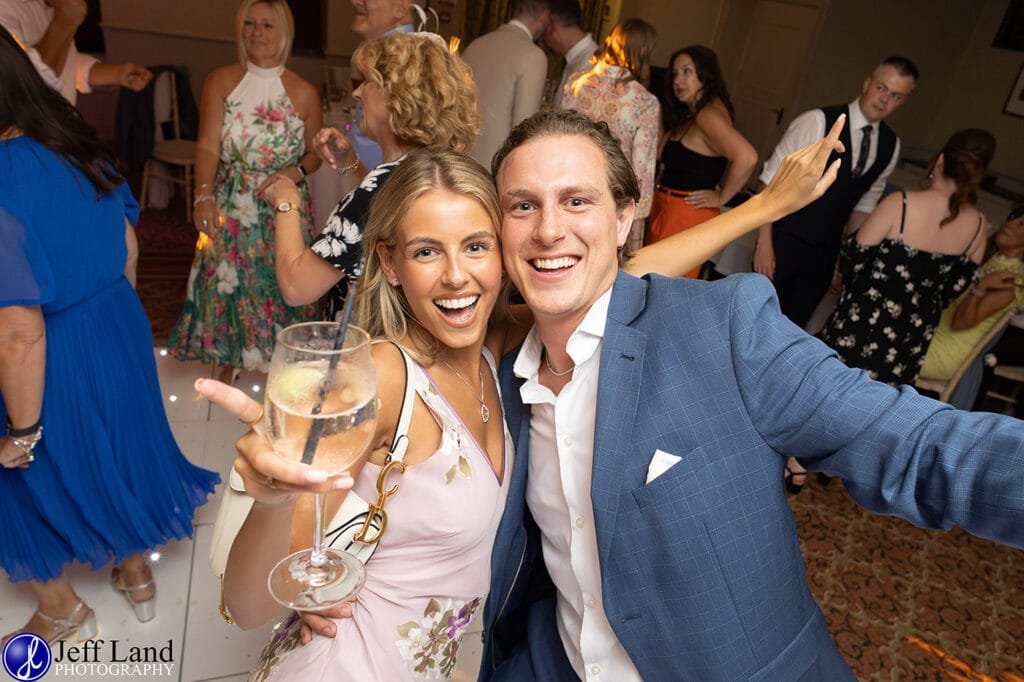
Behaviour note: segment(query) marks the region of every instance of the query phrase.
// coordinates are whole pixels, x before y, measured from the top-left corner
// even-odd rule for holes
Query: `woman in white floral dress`
[[[374,195],[411,150],[429,146],[440,146],[466,152],[475,141],[479,128],[478,97],[468,68],[462,60],[450,54],[444,41],[434,33],[395,34],[362,43],[351,58],[354,71],[363,81],[352,94],[363,106],[362,132],[381,146],[383,162],[367,172],[345,135],[333,127],[322,130],[316,137],[317,151],[342,175],[345,194],[310,249],[304,244],[302,231],[287,224],[278,225],[275,244],[277,277],[286,301],[292,305],[310,304],[327,294],[325,319],[334,319],[344,303],[349,279],[356,280],[362,273],[362,235]],[[408,79],[410,73],[418,74],[416,79]]]
[[[240,63],[217,68],[206,78],[201,99],[201,117],[195,169],[195,226],[200,233],[182,313],[167,344],[177,359],[198,359],[221,366],[228,377],[232,367],[266,371],[278,328],[316,317],[316,306],[286,306],[276,282],[273,248],[273,209],[262,200],[261,193],[270,182],[283,176],[298,181],[321,164],[312,148],[312,136],[322,125],[320,102],[316,88],[285,67],[293,36],[293,20],[285,0],[244,0],[237,13]],[[299,202],[308,216],[309,197],[304,187]],[[308,223],[301,230],[308,241],[312,230]]]

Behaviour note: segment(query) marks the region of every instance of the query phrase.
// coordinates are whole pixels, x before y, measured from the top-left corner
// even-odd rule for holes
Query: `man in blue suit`
[[[841,364],[831,351],[781,316],[770,282],[753,274],[712,283],[617,274],[616,255],[629,230],[639,190],[628,162],[606,128],[572,112],[536,115],[517,126],[493,162],[503,211],[502,240],[506,270],[534,313],[536,323],[519,352],[504,359],[501,371],[508,427],[518,442],[507,505],[494,548],[481,680],[833,680],[854,678],[829,637],[825,619],[806,586],[794,521],[782,489],[783,452],[797,455],[812,468],[842,477],[850,494],[867,509],[901,516],[920,526],[946,529],[956,524],[979,536],[1024,547],[1024,425],[1006,417],[961,412],[919,396],[911,388],[893,389]]]

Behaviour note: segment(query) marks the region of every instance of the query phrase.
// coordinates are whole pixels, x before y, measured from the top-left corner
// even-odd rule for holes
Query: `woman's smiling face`
[[[422,327],[446,347],[456,349],[482,342],[501,287],[502,277],[500,248],[496,229],[487,210],[474,198],[435,186],[415,200],[400,222],[395,246],[389,248],[381,243],[377,247],[384,273],[391,284],[402,288],[412,314]]]
[[[277,24],[277,19],[275,13],[267,3],[262,2],[254,4],[250,7],[245,17],[242,29],[242,39],[248,59],[258,66],[263,67],[275,66],[279,63],[284,40],[281,29]]]

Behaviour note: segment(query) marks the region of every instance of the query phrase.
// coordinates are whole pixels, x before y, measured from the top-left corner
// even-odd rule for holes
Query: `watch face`
[[[290,211],[296,209],[296,206],[291,203],[286,201],[279,204],[278,203],[277,210],[280,213],[285,213]]]

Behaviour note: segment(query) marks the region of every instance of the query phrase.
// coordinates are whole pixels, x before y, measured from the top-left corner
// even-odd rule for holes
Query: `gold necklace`
[[[488,423],[490,416],[490,412],[484,401],[484,386],[482,368],[481,366],[479,375],[480,381],[480,395],[477,399],[480,405],[480,416],[483,423]],[[440,362],[450,369],[456,376],[461,381],[473,392],[474,388],[467,378],[457,369],[450,364],[443,358],[438,358]]]
[[[560,372],[556,371],[552,366],[549,360],[548,354],[545,349],[544,353],[544,357],[545,363],[549,371],[556,377],[563,377],[567,375],[572,372],[575,368],[575,364],[571,365],[567,370]]]

